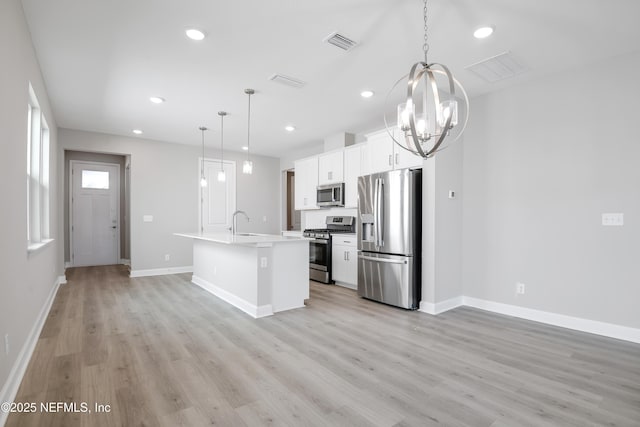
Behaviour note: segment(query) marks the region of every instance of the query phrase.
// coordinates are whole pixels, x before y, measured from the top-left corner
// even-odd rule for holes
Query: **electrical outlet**
[[[260,260],[261,264],[261,268],[267,268],[267,257],[261,257]]]
[[[525,293],[525,284],[523,283],[518,282],[517,284],[516,282],[516,293],[520,295],[526,294]]]
[[[165,254],[165,258],[164,256],[165,261],[170,261],[170,254]]]
[[[624,224],[624,214],[622,213],[603,213],[602,216],[602,225],[605,226],[623,226]]]
[[[9,334],[5,334],[4,338],[5,350],[5,354],[8,355],[9,355]]]

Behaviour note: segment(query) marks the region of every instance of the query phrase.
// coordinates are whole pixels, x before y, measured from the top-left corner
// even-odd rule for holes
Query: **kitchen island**
[[[245,233],[238,234],[224,233],[176,233],[174,235],[193,239],[193,271],[192,282],[255,318],[265,317],[275,313],[304,306],[304,300],[309,298],[308,239],[298,237]]]

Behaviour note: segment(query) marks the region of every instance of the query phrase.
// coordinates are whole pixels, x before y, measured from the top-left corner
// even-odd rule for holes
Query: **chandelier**
[[[429,48],[427,29],[427,0],[423,0],[424,38],[423,48],[424,60],[415,63],[411,68],[409,74],[402,77],[393,85],[387,96],[386,105],[394,93],[396,88],[401,88],[400,83],[406,79],[406,90],[403,102],[397,106],[397,130],[390,126],[385,114],[384,119],[386,130],[398,146],[424,158],[431,157],[438,151],[446,147],[442,145],[447,137],[450,142],[456,141],[462,134],[467,125],[469,106],[468,98],[465,90],[445,65],[438,63],[428,63],[427,56]],[[456,87],[462,96],[464,104],[460,109],[456,95]]]

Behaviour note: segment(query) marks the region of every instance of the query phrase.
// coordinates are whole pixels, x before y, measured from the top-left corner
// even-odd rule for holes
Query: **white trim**
[[[463,305],[498,313],[566,328],[590,333],[637,343],[640,343],[640,329],[591,320],[517,306],[511,305],[464,296],[462,297]]]
[[[421,301],[419,311],[434,315],[440,314],[463,305],[464,297],[456,297],[437,303],[430,303],[425,301]]]
[[[60,284],[67,282],[65,276],[58,276],[56,280],[30,332],[15,361],[7,379],[0,392],[0,402],[12,402],[15,398],[29,363],[50,310]],[[0,426],[5,425],[9,414],[0,410]]]
[[[52,237],[48,239],[43,239],[41,242],[37,243],[28,244],[27,251],[29,255],[33,254],[40,251],[41,250],[49,244],[55,241]]]
[[[139,270],[131,270],[129,276],[131,278],[142,277],[155,276],[176,274],[185,273],[189,273],[193,272],[193,266],[185,266],[181,267],[174,267],[153,269]]]
[[[129,259],[120,259],[119,262],[119,264],[130,266],[131,266],[131,263]]]
[[[67,284],[67,282],[66,275],[65,275],[58,276],[57,281],[58,285]]]
[[[245,300],[238,297],[200,277],[194,275],[191,282],[217,297],[241,310],[253,317],[258,318],[273,315],[273,310],[271,304],[259,306],[252,304]]]

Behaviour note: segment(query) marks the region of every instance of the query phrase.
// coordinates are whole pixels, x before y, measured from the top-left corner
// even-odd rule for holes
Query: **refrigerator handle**
[[[373,223],[374,242],[377,247],[378,245],[378,238],[379,234],[378,229],[378,194],[379,178],[376,178],[374,182],[373,201],[373,219],[374,225]]]
[[[378,184],[376,190],[378,194],[377,197],[376,225],[377,229],[377,246],[381,247],[384,246],[384,183],[384,179],[378,179]]]

